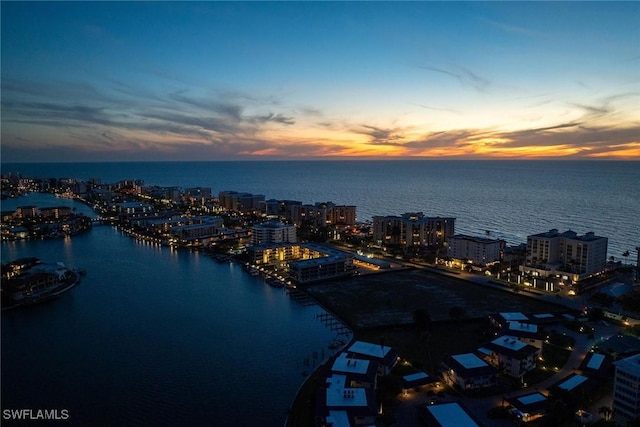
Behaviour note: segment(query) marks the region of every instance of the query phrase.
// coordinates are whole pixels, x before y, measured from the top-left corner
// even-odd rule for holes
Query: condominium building
[[[606,267],[608,238],[597,236],[591,231],[581,236],[571,230],[561,233],[555,228],[548,232],[527,236],[527,249],[525,265],[521,266],[520,270],[526,273],[532,272],[543,277],[553,274],[561,274],[571,276],[572,280],[575,282],[603,271]]]
[[[257,245],[249,246],[247,250],[249,258],[253,264],[261,266],[263,265],[270,266],[281,266],[285,265],[290,261],[294,261],[302,259],[302,249],[299,244],[281,243],[272,243],[270,244]]]
[[[484,237],[476,237],[460,234],[458,234],[448,238],[448,251],[450,257],[459,260],[467,260],[473,262],[474,264],[484,266],[501,260],[506,243],[504,240],[483,238]]]
[[[407,247],[416,246],[424,246],[443,245],[449,237],[454,236],[454,230],[455,218],[427,217],[421,212],[415,213],[406,213],[400,216],[373,216],[373,237],[374,241],[381,245],[399,245]]]
[[[540,349],[525,343],[514,336],[508,335],[504,335],[498,337],[482,346],[478,351],[484,355],[486,361],[493,365],[502,369],[505,374],[515,378],[521,379],[528,372],[536,368],[536,360],[540,352]]]
[[[615,414],[629,421],[636,420],[640,417],[640,354],[620,360],[614,363],[615,369],[613,396],[613,409]]]
[[[341,277],[347,276],[353,273],[353,258],[348,256],[339,256],[331,255],[325,257],[289,262],[289,269],[288,273],[292,280],[298,283],[307,283]]]
[[[303,202],[291,200],[282,200],[270,199],[265,202],[266,211],[265,212],[268,217],[280,219],[285,221],[293,223],[294,212],[295,206],[301,206]]]
[[[274,221],[264,223],[255,225],[252,228],[252,239],[251,241],[252,245],[260,245],[272,243],[295,243],[297,240],[295,226]]]
[[[234,191],[221,191],[218,197],[220,205],[226,210],[241,212],[250,212],[261,211],[265,209],[265,195],[256,195],[249,193],[241,193]]]

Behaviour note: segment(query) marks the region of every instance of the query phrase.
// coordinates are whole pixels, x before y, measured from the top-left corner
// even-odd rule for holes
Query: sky
[[[444,158],[459,159],[640,159],[640,2],[102,2],[0,2],[1,27],[1,162],[52,161],[111,161]]]

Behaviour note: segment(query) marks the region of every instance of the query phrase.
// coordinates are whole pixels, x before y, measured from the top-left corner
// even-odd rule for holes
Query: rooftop
[[[615,362],[616,370],[622,370],[626,372],[631,372],[637,375],[640,375],[640,354],[638,354]]]
[[[452,238],[463,240],[467,240],[472,241],[477,243],[481,243],[488,244],[504,242],[504,240],[500,239],[491,239],[483,237],[473,236],[461,234],[455,234]]]
[[[371,343],[360,341],[356,341],[349,347],[348,351],[372,357],[380,358],[384,358],[391,349],[391,347],[385,346],[378,344]]]
[[[346,376],[334,374],[327,379],[328,388],[326,390],[326,407],[364,407],[368,406],[365,389],[363,388],[345,388]]]
[[[346,353],[341,353],[335,360],[332,367],[332,371],[337,372],[351,373],[360,374],[366,374],[370,363],[368,360],[357,359],[353,358],[348,358]]]
[[[329,411],[329,415],[326,419],[327,423],[334,427],[351,427],[351,425],[347,412],[343,410],[338,411]]]
[[[522,313],[518,312],[500,312],[502,313],[498,313],[507,321],[524,321],[528,320],[528,317]]]
[[[509,326],[509,330],[516,331],[524,332],[537,333],[537,325],[533,324],[519,322],[511,321],[513,322],[508,322]]]
[[[592,355],[588,362],[586,366],[587,368],[596,370],[600,369],[600,368],[602,364],[606,357],[602,354],[596,353],[592,353]]]
[[[518,397],[516,400],[524,405],[529,405],[540,402],[544,401],[547,399],[545,396],[538,392]]]
[[[473,353],[467,353],[465,354],[460,354],[452,356],[453,359],[466,369],[471,369],[485,367],[489,365]]]
[[[425,407],[426,411],[430,414],[441,427],[476,427],[479,425],[458,403],[452,402],[454,403],[449,403],[434,405],[429,405]]]
[[[589,379],[588,378],[578,374],[570,376],[557,385],[560,388],[569,391],[571,391],[579,386]]]
[[[497,338],[490,342],[496,345],[504,348],[509,350],[518,351],[522,349],[528,345],[520,341],[516,337],[505,335]]]

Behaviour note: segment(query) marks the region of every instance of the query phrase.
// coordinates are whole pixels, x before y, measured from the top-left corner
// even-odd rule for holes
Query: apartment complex
[[[221,191],[218,196],[219,203],[224,209],[229,211],[248,212],[262,211],[264,209],[265,199],[265,195],[256,195],[249,193],[230,191]]]
[[[275,221],[270,221],[265,223],[254,225],[252,228],[252,234],[251,245],[261,245],[275,243],[295,243],[297,240],[295,226]]]
[[[484,355],[486,360],[492,365],[501,369],[503,373],[512,377],[522,379],[525,374],[536,368],[536,359],[540,352],[540,349],[522,342],[518,337],[508,335],[504,335],[498,337],[482,346],[478,351]]]
[[[629,421],[635,420],[640,417],[640,354],[615,362],[614,392],[613,409],[615,414]]]
[[[561,233],[555,228],[547,232],[527,236],[527,249],[525,265],[520,267],[521,272],[532,273],[545,277],[554,274],[560,274],[569,276],[575,282],[601,272],[606,268],[608,239],[604,237],[596,236],[592,231],[580,236],[572,230]]]
[[[373,216],[373,241],[380,245],[398,245],[407,247],[418,246],[426,246],[443,245],[448,238],[454,236],[455,218],[427,217],[421,212],[415,213],[406,213],[400,216]]]
[[[474,264],[484,266],[501,260],[502,258],[506,242],[503,240],[470,236],[461,234],[458,234],[448,238],[448,252],[450,257],[459,260],[466,260],[470,261]]]
[[[354,226],[356,223],[356,206],[350,205],[338,205],[332,202],[326,202],[311,204],[303,204],[302,202],[290,200],[279,200],[271,199],[265,202],[265,212],[268,217],[275,217],[284,221],[296,224],[309,223],[318,227],[322,227],[330,225],[337,226]]]
[[[307,283],[351,275],[354,271],[353,262],[354,259],[352,254],[320,244],[308,242],[301,246],[300,253],[302,259],[288,263],[288,272],[291,279],[298,283]]]

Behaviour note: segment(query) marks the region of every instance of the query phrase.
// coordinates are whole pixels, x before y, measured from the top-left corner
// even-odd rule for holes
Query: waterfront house
[[[333,360],[328,363],[328,376],[335,374],[345,375],[345,384],[350,387],[357,388],[357,387],[368,388],[376,390],[377,388],[378,365],[376,361],[353,357],[349,357],[347,352],[340,352]]]
[[[320,389],[316,396],[315,415],[316,425],[324,427],[334,426],[336,421],[340,421],[344,426],[372,426],[376,424],[379,415],[376,400],[375,390],[367,388],[357,387],[350,387],[347,383],[345,375],[333,374],[325,380],[324,387]]]
[[[356,341],[349,346],[346,351],[349,356],[352,357],[360,358],[374,361],[378,363],[378,373],[381,375],[388,375],[393,368],[397,364],[398,356],[397,351],[390,347],[379,344],[370,343],[362,341]]]

